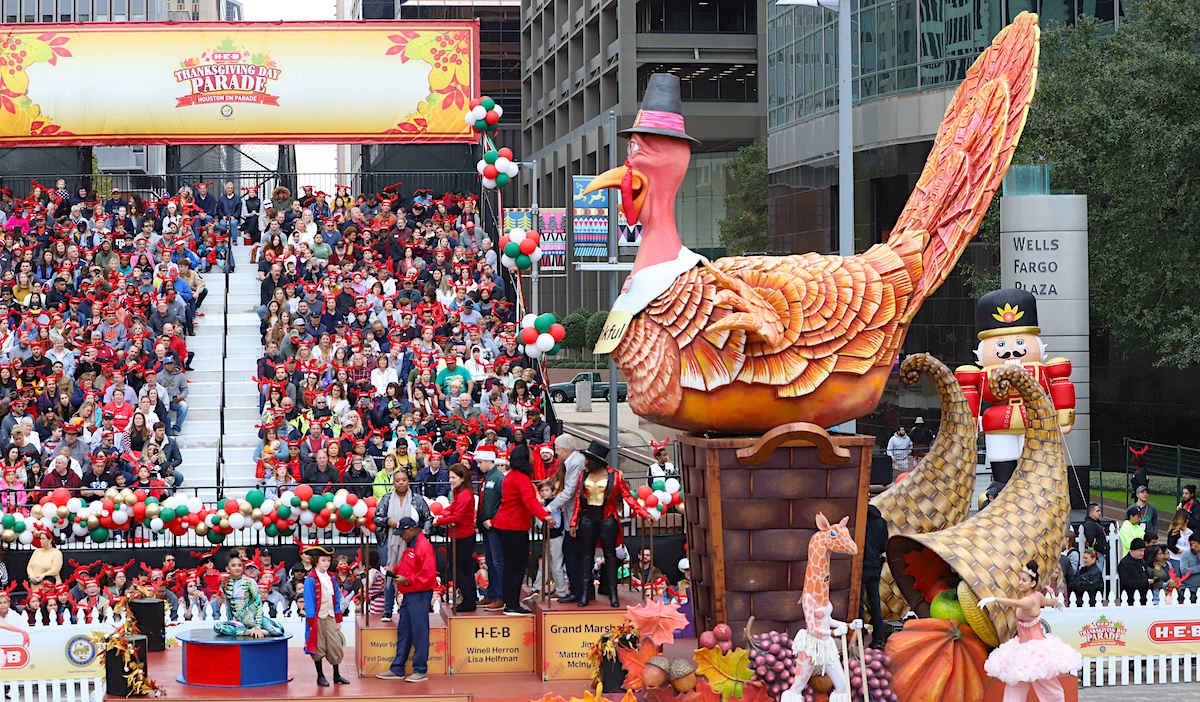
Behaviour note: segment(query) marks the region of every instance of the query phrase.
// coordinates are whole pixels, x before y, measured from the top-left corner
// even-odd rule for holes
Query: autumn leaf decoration
[[[674,632],[687,626],[688,622],[686,616],[679,612],[679,607],[675,604],[665,604],[661,601],[652,600],[641,606],[630,606],[627,610],[629,620],[634,624],[642,635],[647,637],[656,645],[664,645],[673,643],[675,639]]]
[[[388,133],[414,134],[425,132],[432,134],[456,133],[463,130],[462,114],[456,110],[465,108],[475,88],[471,85],[473,62],[469,59],[472,55],[472,33],[466,29],[450,29],[439,32],[404,30],[387,36],[391,44],[385,51],[386,56],[398,56],[401,63],[411,61],[424,61],[430,65],[429,81],[430,93],[418,104],[415,112],[409,114]]]
[[[649,659],[659,654],[659,647],[647,638],[643,638],[639,647],[635,649],[627,648],[617,648],[617,654],[623,668],[627,673],[622,686],[628,690],[639,690],[643,687],[642,676],[645,665]]]
[[[702,648],[695,651],[693,658],[698,665],[697,675],[704,676],[713,690],[721,695],[722,700],[742,697],[744,684],[752,680],[753,672],[749,667],[749,651],[740,647],[723,654],[719,648],[706,649]]]

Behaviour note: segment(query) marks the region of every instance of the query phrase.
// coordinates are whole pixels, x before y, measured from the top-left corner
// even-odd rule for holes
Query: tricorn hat
[[[635,133],[653,134],[669,136],[684,139],[698,145],[701,142],[685,132],[681,101],[680,80],[676,75],[665,73],[655,73],[650,76],[645,92],[641,108],[637,114],[633,126],[618,133],[624,136]]]
[[[980,298],[976,310],[976,320],[979,340],[1006,334],[1041,334],[1038,323],[1036,299],[1032,293],[1024,290],[1009,288],[990,292]]]

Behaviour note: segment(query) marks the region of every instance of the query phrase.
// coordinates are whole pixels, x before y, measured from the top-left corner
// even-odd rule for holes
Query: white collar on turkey
[[[627,311],[633,314],[637,314],[668,289],[678,277],[704,260],[702,256],[683,246],[675,259],[646,267],[631,275],[628,289],[617,297],[612,306],[612,311]]]

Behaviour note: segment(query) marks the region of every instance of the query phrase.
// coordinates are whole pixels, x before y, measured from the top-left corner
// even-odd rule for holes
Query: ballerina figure
[[[1037,590],[1039,578],[1037,562],[1031,561],[1022,568],[1018,579],[1020,595],[1017,599],[987,597],[978,602],[981,608],[991,604],[1015,608],[1017,634],[990,653],[985,663],[985,670],[988,675],[1006,683],[1003,702],[1024,702],[1031,686],[1040,702],[1062,702],[1065,698],[1065,692],[1057,677],[1064,674],[1076,674],[1083,664],[1081,655],[1058,637],[1044,632],[1041,625],[1040,614],[1042,606],[1055,606],[1059,604],[1055,599],[1042,594]]]

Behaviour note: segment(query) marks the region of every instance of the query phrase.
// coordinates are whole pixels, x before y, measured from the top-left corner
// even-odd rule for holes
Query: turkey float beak
[[[646,175],[631,166],[627,162],[624,166],[609,170],[595,177],[581,194],[587,194],[603,188],[619,188],[621,195],[621,208],[625,215],[627,222],[631,225],[637,222],[643,205],[648,187],[648,179]]]

